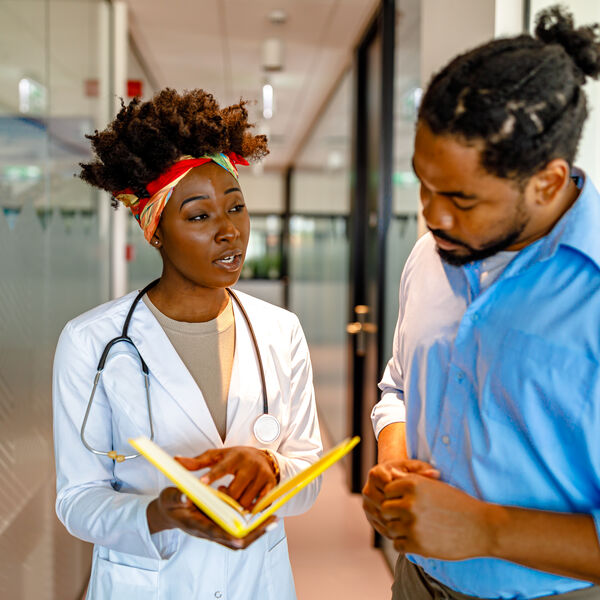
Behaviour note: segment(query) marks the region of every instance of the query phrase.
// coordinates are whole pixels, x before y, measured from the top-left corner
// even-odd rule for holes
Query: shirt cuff
[[[406,411],[403,399],[400,398],[398,393],[385,393],[377,404],[373,408],[371,415],[372,424],[376,439],[385,427],[393,423],[402,422],[406,422]]]

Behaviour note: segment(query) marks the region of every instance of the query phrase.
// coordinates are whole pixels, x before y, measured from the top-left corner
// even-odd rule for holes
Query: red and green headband
[[[183,156],[156,179],[147,184],[146,189],[148,195],[140,198],[129,188],[113,194],[115,198],[129,208],[143,230],[145,239],[150,242],[158,226],[163,211],[176,185],[194,168],[212,161],[226,170],[238,181],[239,177],[236,165],[245,165],[249,164],[244,158],[232,152],[207,155],[197,158],[189,156]]]

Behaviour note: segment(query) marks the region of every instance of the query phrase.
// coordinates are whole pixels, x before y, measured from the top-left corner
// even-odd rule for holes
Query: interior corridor
[[[385,560],[383,553],[372,547],[373,532],[364,515],[360,495],[349,493],[343,466],[338,463],[325,472],[321,492],[315,504],[309,512],[303,515],[286,519],[286,526],[291,561],[293,569],[298,600],[323,600],[333,598],[341,598],[345,600],[389,600],[392,574]],[[322,431],[324,443],[328,447],[327,433]]]

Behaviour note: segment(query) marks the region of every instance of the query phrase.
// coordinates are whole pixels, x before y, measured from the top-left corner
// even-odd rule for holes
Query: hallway
[[[372,530],[364,516],[360,495],[348,493],[343,466],[338,463],[325,473],[321,492],[313,508],[304,515],[286,519],[286,529],[298,600],[323,600],[331,598],[341,598],[345,600],[389,600],[392,574],[381,552],[372,547]],[[323,432],[324,441],[327,447],[327,435]]]

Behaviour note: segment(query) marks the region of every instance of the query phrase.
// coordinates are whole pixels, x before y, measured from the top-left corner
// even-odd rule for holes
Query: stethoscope
[[[121,334],[108,342],[103,350],[98,364],[91,394],[87,406],[80,432],[81,441],[88,450],[97,455],[106,456],[118,462],[134,458],[141,454],[132,454],[128,455],[118,454],[115,450],[107,451],[98,451],[88,444],[85,438],[85,429],[93,401],[109,352],[114,345],[123,342],[130,344],[139,358],[144,379],[149,424],[150,440],[154,440],[154,432],[151,408],[149,377],[149,370],[138,349],[128,334],[128,330],[131,319],[136,307],[143,296],[158,283],[159,278],[149,284],[138,293],[131,306],[125,320]],[[258,442],[265,445],[273,443],[279,438],[281,430],[279,420],[274,416],[269,414],[266,383],[262,359],[256,337],[248,315],[236,294],[231,289],[226,288],[227,292],[235,302],[240,310],[248,327],[256,355],[261,382],[263,402],[263,412],[255,421],[253,425],[253,433]]]

